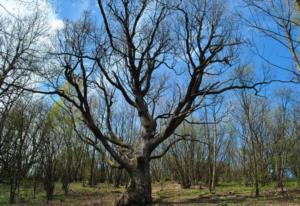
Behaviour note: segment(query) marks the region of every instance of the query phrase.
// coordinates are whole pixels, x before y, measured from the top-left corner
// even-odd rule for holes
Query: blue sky
[[[292,63],[289,51],[285,48],[284,48],[275,41],[265,37],[260,34],[256,31],[251,29],[247,31],[242,31],[244,34],[249,36],[249,39],[253,38],[260,53],[264,55],[268,59],[272,61],[275,64],[285,67],[292,67]],[[98,6],[96,0],[53,0],[51,1],[59,18],[64,19],[68,19],[75,20],[79,18],[82,12],[86,10],[90,10],[94,12],[98,12]],[[261,59],[253,54],[254,49],[247,48],[243,51],[243,55],[250,59],[248,61],[258,67],[263,66],[261,65],[266,63]],[[290,74],[274,68],[274,75],[279,78],[281,77],[288,78]],[[295,69],[294,67],[290,69]],[[247,62],[247,58],[245,61]]]
[[[275,79],[286,80],[290,80],[292,77],[291,73],[284,71],[270,65],[263,60],[259,56],[255,54],[257,48],[258,52],[271,62],[279,66],[291,69],[292,70],[296,70],[291,57],[289,50],[281,45],[279,43],[268,37],[266,37],[261,34],[254,29],[248,28],[242,28],[241,32],[245,36],[250,40],[254,41],[256,48],[249,46],[245,46],[243,50],[241,50],[242,59],[243,63],[248,63],[255,68],[256,73],[259,79],[262,79],[263,70],[267,67],[270,71],[270,78]],[[57,9],[58,15],[62,18],[74,19],[79,18],[81,13],[85,10],[92,10],[95,14],[99,15],[98,6],[96,0],[64,0],[66,1],[54,0],[57,2],[61,2],[54,5]],[[270,85],[265,86],[263,90],[259,93],[263,96],[267,96],[271,103],[276,104],[280,99],[275,97],[277,97],[276,91],[285,88],[290,88],[290,91],[292,91],[292,95],[297,101],[297,97],[300,92],[300,86],[293,84],[289,84],[275,83]],[[227,100],[232,101],[232,92],[229,92],[223,95],[230,98]],[[236,11],[241,8],[236,5],[236,0],[233,4],[232,0],[231,3]]]
[[[47,11],[49,12],[49,17],[50,21],[55,27],[59,27],[61,21],[65,19],[76,20],[81,16],[82,12],[86,10],[90,10],[99,16],[99,11],[98,6],[96,0],[49,0]],[[268,59],[275,64],[295,70],[297,68],[294,68],[291,60],[291,56],[288,50],[273,40],[269,38],[264,37],[256,31],[252,29],[245,29],[243,28],[241,32],[250,39],[254,40],[259,51],[264,57]],[[272,74],[272,77],[278,79],[290,79],[291,74],[268,65],[259,57],[253,53],[254,49],[250,47],[245,47],[241,52],[245,63],[249,63],[255,67],[258,75],[261,74],[262,68],[265,66],[269,66]],[[0,0],[0,3],[6,7],[10,12],[16,12],[16,7],[18,12],[24,13],[29,8],[20,7],[19,3],[15,0]],[[290,87],[298,93],[300,89],[294,85],[296,84],[286,85],[279,84],[275,84],[267,87],[267,94],[276,89],[288,86]],[[46,9],[47,1],[43,0],[40,0]],[[236,11],[240,8],[231,2],[231,3]],[[0,7],[0,13],[2,12]]]
[[[96,1],[97,0],[52,0],[51,4],[52,3],[59,17],[63,19],[68,19],[73,20],[78,19],[83,11],[88,10],[94,10],[98,9],[98,7]]]

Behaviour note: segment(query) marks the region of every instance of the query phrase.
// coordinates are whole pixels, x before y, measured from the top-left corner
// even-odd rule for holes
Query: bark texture
[[[115,206],[146,206],[151,204],[152,203],[151,190],[151,186],[150,167],[149,163],[150,163],[148,159],[140,158],[142,159],[138,159],[137,167],[133,169],[129,172],[130,176],[130,182],[125,193],[122,196],[116,203]]]

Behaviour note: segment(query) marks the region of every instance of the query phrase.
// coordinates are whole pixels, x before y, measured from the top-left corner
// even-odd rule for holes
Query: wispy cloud
[[[58,30],[59,29],[63,28],[64,24],[62,20],[58,16],[55,12],[55,11],[52,5],[46,0],[1,0],[0,3],[0,16],[2,16],[10,18],[23,18],[30,15],[34,14],[34,12],[41,11],[46,18],[46,21],[49,26],[49,32],[53,32]]]

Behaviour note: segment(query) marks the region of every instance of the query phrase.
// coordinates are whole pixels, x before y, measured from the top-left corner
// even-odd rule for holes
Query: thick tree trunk
[[[151,182],[150,169],[149,160],[148,160],[142,159],[144,160],[138,160],[138,164],[137,167],[128,172],[130,176],[130,182],[125,193],[122,196],[116,203],[115,205],[118,206],[146,206],[151,204],[152,202],[151,189]]]

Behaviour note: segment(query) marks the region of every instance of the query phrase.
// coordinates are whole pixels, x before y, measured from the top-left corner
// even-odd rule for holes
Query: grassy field
[[[201,205],[214,206],[242,205],[255,206],[272,205],[276,206],[287,205],[289,206],[300,205],[300,190],[297,190],[296,183],[290,181],[287,185],[286,192],[282,193],[273,185],[264,186],[261,190],[261,197],[257,198],[254,197],[254,191],[252,187],[247,187],[233,183],[222,184],[218,186],[215,194],[210,194],[207,188],[192,187],[191,189],[181,189],[178,184],[171,182],[162,184],[153,184],[153,195],[155,203],[153,205],[169,206],[173,205],[180,206],[178,205],[191,206]],[[74,206],[78,205],[87,206],[111,206],[114,202],[121,194],[124,188],[115,189],[111,185],[101,184],[94,188],[84,187],[79,183],[73,183],[70,187],[70,193],[68,196],[64,196],[59,184],[56,185],[56,191],[54,200],[49,203],[49,205]],[[22,188],[20,191],[19,200],[23,202],[17,205],[28,205],[33,206],[42,205],[46,205],[45,196],[44,192],[42,190],[38,192],[35,199],[32,198],[32,190]],[[7,205],[9,192],[8,192],[9,188],[0,185],[0,205]]]

